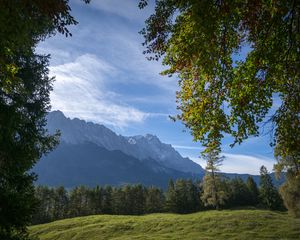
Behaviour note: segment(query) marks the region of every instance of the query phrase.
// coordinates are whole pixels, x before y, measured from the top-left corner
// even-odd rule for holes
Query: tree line
[[[90,188],[83,186],[76,187],[69,191],[62,187],[51,188],[46,186],[37,186],[35,190],[36,197],[39,201],[38,207],[32,218],[32,224],[44,223],[61,219],[82,216],[98,214],[131,215],[140,215],[144,214],[168,212],[181,214],[197,212],[215,208],[216,207],[208,203],[207,195],[205,195],[202,182],[194,182],[191,180],[179,179],[175,181],[170,180],[166,191],[153,186],[146,187],[139,184],[135,185],[125,185],[120,187],[106,186],[97,186],[94,188]],[[251,176],[245,182],[240,178],[229,179],[223,178],[220,183],[220,187],[226,197],[219,206],[219,209],[224,209],[249,206],[275,210],[285,210],[284,206],[276,188],[273,184],[270,175],[262,176],[259,188]]]

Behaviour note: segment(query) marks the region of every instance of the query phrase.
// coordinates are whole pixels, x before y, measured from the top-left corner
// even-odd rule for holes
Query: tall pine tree
[[[248,189],[250,193],[250,203],[248,204],[256,206],[259,202],[259,190],[257,186],[257,185],[251,176],[250,175],[247,179],[247,180],[246,184]]]
[[[168,184],[168,188],[166,194],[166,211],[172,212],[176,212],[177,210],[177,199],[175,190],[175,186],[173,181],[174,180],[170,179]]]
[[[260,167],[260,184],[259,195],[261,204],[267,208],[273,210],[279,210],[283,208],[283,205],[282,200],[277,190],[274,186],[271,178],[265,166]]]
[[[212,147],[207,147],[207,151],[204,155],[207,161],[206,171],[206,175],[204,176],[202,185],[203,191],[201,198],[205,206],[210,206],[215,208],[218,210],[221,206],[225,204],[225,201],[228,197],[228,193],[225,192],[223,187],[223,183],[221,177],[218,172],[219,172],[219,167],[222,163],[223,159],[222,157],[219,157],[220,151],[220,147],[218,142],[218,146],[215,146],[215,144],[212,144]]]

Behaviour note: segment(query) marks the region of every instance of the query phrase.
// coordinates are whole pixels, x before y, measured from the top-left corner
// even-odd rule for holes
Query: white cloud
[[[114,92],[108,90],[105,85],[112,77],[117,75],[118,71],[108,63],[93,55],[86,54],[75,59],[75,61],[56,66],[50,67],[50,75],[56,76],[56,81],[54,84],[54,89],[51,94],[51,102],[54,109],[58,109],[62,111],[69,117],[76,117],[91,121],[105,124],[117,127],[124,127],[131,123],[141,123],[149,114],[127,105],[121,102],[119,96]]]
[[[249,155],[237,154],[224,153],[222,154],[225,158],[223,164],[220,168],[221,172],[232,173],[236,173],[245,174],[245,173],[258,175],[259,174],[259,170],[262,165],[266,166],[269,171],[272,171],[275,160],[273,159],[262,156],[253,156]],[[204,167],[206,166],[206,162],[203,158],[190,157],[190,159]]]
[[[172,96],[175,102],[175,93],[178,88],[177,79],[174,77],[161,76],[160,73],[166,68],[162,66],[161,61],[148,61],[143,53],[145,49],[142,45],[142,40],[137,32],[134,32],[125,25],[118,26],[110,25],[110,28],[103,28],[102,32],[91,36],[98,45],[103,47],[111,59],[110,60],[114,63],[117,68],[128,72],[129,77],[120,79],[124,82],[151,85],[164,90],[167,95]],[[133,72],[135,76],[131,76]]]
[[[201,151],[205,148],[201,147],[187,146],[183,145],[172,145],[174,148],[179,149],[195,150]]]
[[[148,116],[151,117],[161,117],[165,118],[169,120],[169,116],[171,116],[175,114],[167,113],[154,112],[152,113],[148,113]]]
[[[239,154],[234,154],[224,153],[223,155],[225,156],[224,165],[220,169],[224,172],[233,173],[235,172],[242,173],[259,174],[259,170],[262,165],[266,166],[270,172],[271,170],[272,172],[275,161],[276,160],[262,156],[255,156]]]
[[[73,55],[72,57],[72,52],[68,51],[66,51],[52,47],[48,46],[49,45],[45,42],[41,42],[37,47],[36,52],[39,54],[48,55],[49,53],[51,57],[50,60],[51,65],[56,65],[63,64],[63,63],[71,61],[74,57]]]
[[[104,14],[99,12],[93,21],[88,21],[86,15],[82,14],[74,17],[81,23],[72,30],[73,38],[65,38],[58,35],[40,44],[37,50],[41,53],[51,53],[51,66],[71,65],[70,67],[76,68],[71,63],[77,58],[87,53],[91,53],[105,60],[106,63],[113,64],[114,68],[121,72],[118,77],[113,79],[114,83],[118,83],[129,86],[135,86],[142,91],[136,91],[132,95],[130,91],[123,91],[120,89],[115,89],[114,91],[122,92],[123,96],[126,95],[126,103],[131,104],[140,105],[144,102],[150,106],[159,105],[161,111],[171,112],[176,110],[175,97],[175,93],[178,88],[176,77],[170,78],[158,75],[163,69],[161,62],[151,61],[147,61],[143,52],[144,48],[141,44],[143,40],[141,35],[137,33],[144,25],[143,20],[140,19],[130,23],[125,20],[121,20],[113,16],[108,17]],[[100,8],[104,11],[122,12],[126,15],[130,16],[136,12],[145,12],[138,9],[137,5],[139,1],[117,0],[102,0],[100,1],[93,1],[88,6],[83,8],[82,12],[94,14],[96,12],[90,9]],[[83,3],[78,1],[81,8]],[[165,109],[162,110],[162,104]]]

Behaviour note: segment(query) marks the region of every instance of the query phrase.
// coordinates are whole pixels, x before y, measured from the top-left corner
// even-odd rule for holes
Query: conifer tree
[[[250,203],[248,204],[253,205],[254,205],[254,206],[258,204],[259,202],[259,191],[257,185],[251,176],[250,175],[247,179],[247,180],[246,184],[248,189],[250,193]]]
[[[146,194],[145,211],[148,213],[158,213],[163,211],[164,210],[163,207],[165,203],[164,200],[164,196],[162,190],[161,190],[157,188],[152,186],[148,188]]]
[[[112,195],[111,199],[112,213],[121,215],[130,214],[130,213],[132,210],[132,205],[130,201],[128,201],[129,199],[129,186],[126,186],[125,189],[119,188],[113,188]]]
[[[279,210],[282,209],[283,205],[282,200],[277,190],[274,186],[271,178],[265,166],[260,167],[260,187],[259,192],[260,201],[263,205],[269,209],[275,210]]]
[[[177,179],[175,183],[175,189],[176,203],[175,212],[178,213],[186,213],[188,212],[187,208],[188,202],[188,194],[186,181],[183,179]]]
[[[40,42],[58,32],[68,36],[72,35],[66,27],[77,23],[70,13],[69,0],[61,0],[44,1],[36,0],[21,1],[16,0],[0,0],[0,129],[0,239],[28,239],[27,227],[34,212],[37,202],[34,198],[34,189],[33,182],[36,178],[35,174],[30,171],[35,163],[46,153],[52,150],[57,143],[57,136],[50,136],[45,128],[46,122],[45,116],[50,109],[50,93],[54,79],[48,76],[49,56],[37,54],[35,49]]]
[[[101,214],[103,210],[102,211],[103,194],[103,189],[98,185],[93,189],[92,194],[91,200],[92,210],[93,214]]]
[[[62,186],[55,189],[54,188],[53,195],[55,196],[51,197],[54,199],[53,219],[57,220],[66,218],[67,217],[67,213],[69,202],[69,200],[65,188]]]
[[[251,203],[251,195],[249,190],[247,186],[241,178],[238,177],[231,180],[230,183],[231,190],[229,202],[230,202],[231,206],[243,206],[250,205]]]
[[[103,203],[102,207],[104,215],[105,214],[111,214],[113,213],[112,208],[112,194],[113,190],[111,186],[106,186],[103,190]]]
[[[33,214],[31,222],[34,224],[37,224],[44,223],[52,221],[52,216],[51,211],[53,204],[53,197],[51,189],[45,186],[39,186],[35,188],[35,197],[38,201],[37,206],[35,210],[35,213]]]
[[[219,157],[220,150],[220,146],[214,146],[211,148],[208,147],[206,152],[204,156],[206,158],[207,162],[206,170],[206,175],[204,176],[202,185],[203,191],[201,198],[205,206],[211,206],[219,210],[221,206],[225,204],[225,200],[228,198],[228,194],[224,191],[223,183],[221,177],[218,172],[219,172],[219,167],[222,163],[223,159],[222,157]]]
[[[195,212],[201,209],[200,191],[199,186],[198,188],[197,183],[193,183],[193,181],[192,180],[188,180],[186,185],[188,194],[187,199],[187,205],[186,203],[187,212],[190,213]]]
[[[172,179],[170,179],[168,184],[168,188],[166,194],[166,210],[170,212],[176,212],[177,208],[177,201],[176,196],[175,187],[174,183]]]
[[[134,185],[132,189],[132,200],[134,207],[132,213],[132,214],[136,215],[140,215],[144,213],[145,209],[145,204],[146,198],[145,191],[144,187],[140,184],[136,185]]]

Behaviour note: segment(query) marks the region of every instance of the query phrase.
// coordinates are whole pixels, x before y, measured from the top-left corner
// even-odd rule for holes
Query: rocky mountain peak
[[[187,158],[182,157],[170,144],[162,143],[156,135],[149,134],[126,137],[119,135],[103,125],[85,121],[77,118],[73,119],[68,118],[60,111],[55,111],[48,114],[48,123],[47,125],[50,132],[54,132],[57,130],[61,130],[61,141],[71,144],[90,142],[110,150],[119,150],[126,154],[134,157],[142,161],[148,161],[151,159],[160,163],[169,168],[181,171],[195,173],[204,172],[200,165]]]

